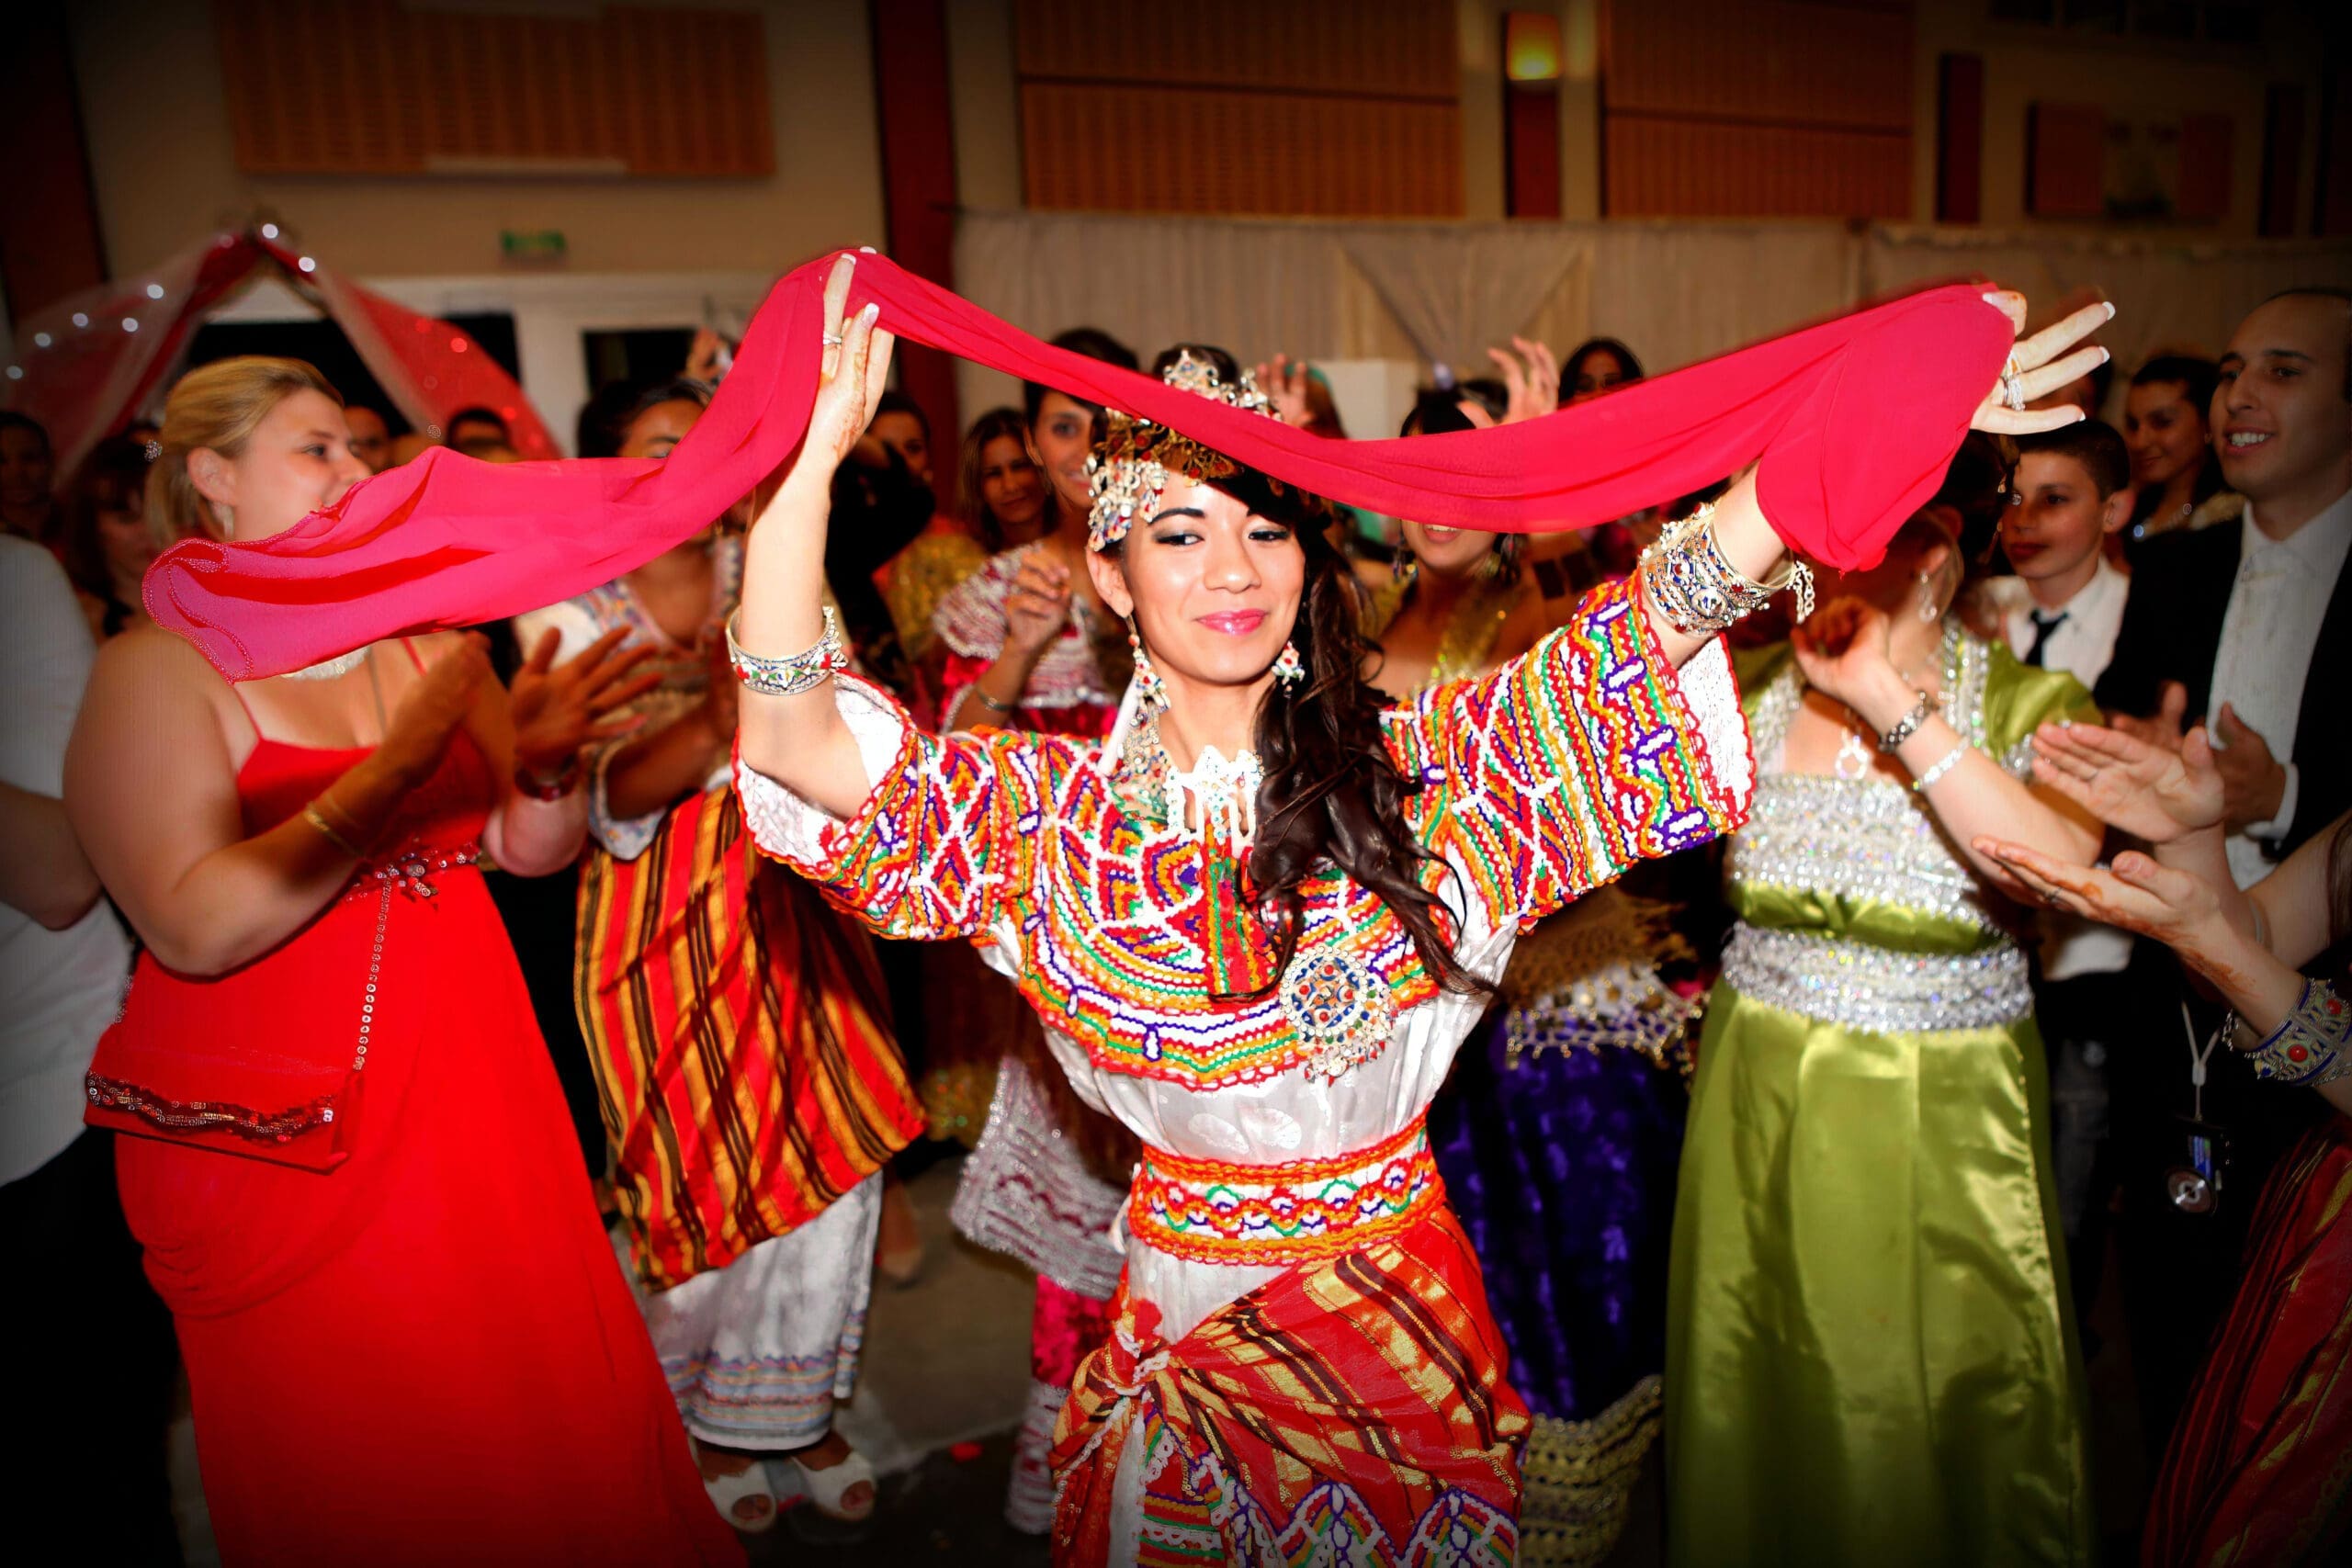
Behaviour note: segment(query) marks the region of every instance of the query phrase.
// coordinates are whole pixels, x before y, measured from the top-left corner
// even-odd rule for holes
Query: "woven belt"
[[[1128,1199],[1127,1224],[1130,1235],[1155,1250],[1194,1261],[1226,1264],[1281,1265],[1325,1259],[1360,1247],[1408,1226],[1442,1201],[1443,1189],[1421,1119],[1379,1145],[1331,1157],[1274,1165],[1253,1165],[1189,1158],[1146,1147]]]
[[[2001,1027],[2027,1017],[2033,1009],[2027,962],[2020,951],[2007,943],[1962,955],[1908,953],[1864,942],[1736,924],[1723,957],[1724,981],[1745,997],[1794,1012],[1873,1032],[1889,1033]]]

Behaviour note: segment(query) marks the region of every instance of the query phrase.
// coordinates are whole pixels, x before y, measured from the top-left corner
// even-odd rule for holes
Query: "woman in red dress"
[[[94,865],[145,942],[123,1018],[102,1042],[89,1078],[90,1119],[127,1132],[118,1156],[123,1203],[154,1284],[173,1310],[190,1383],[207,1504],[224,1562],[236,1564],[569,1562],[638,1565],[737,1562],[741,1551],[707,1505],[643,1325],[601,1229],[556,1079],[478,863],[541,874],[571,861],[583,837],[576,756],[605,711],[640,689],[610,637],[560,669],[544,645],[518,677],[511,702],[490,674],[480,638],[444,636],[372,645],[294,675],[231,686],[176,637],[138,628],[107,645],[67,760],[68,807]],[[256,538],[282,532],[365,479],[333,389],[300,361],[245,358],[193,371],[170,397],[149,510],[221,537]]]

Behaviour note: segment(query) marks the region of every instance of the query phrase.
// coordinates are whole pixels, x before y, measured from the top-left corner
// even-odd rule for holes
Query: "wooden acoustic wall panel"
[[[2227,218],[2231,197],[2233,122],[2227,115],[2189,113],[2181,118],[2175,217],[2190,220],[2217,220]]]
[[[1105,6],[1098,0],[1017,0],[1015,68],[1022,80],[1147,82],[1161,85],[1251,86],[1360,96],[1456,100],[1460,70],[1456,11],[1450,0],[1181,0],[1166,5]]]
[[[1459,108],[1455,105],[1288,96],[1221,90],[1035,85],[1022,91],[1024,165],[1028,205],[1040,209],[1308,216],[1449,217],[1463,211]]]
[[[1912,20],[1908,0],[1690,0],[1668,6],[1643,0],[1605,0],[1603,10],[1604,204],[1611,216],[1793,216],[1905,217],[1911,211]]]
[[[2035,217],[2064,219],[2095,219],[2106,216],[2104,187],[2108,115],[2100,106],[2035,102],[2029,113],[2027,210]]]
[[[760,176],[774,172],[762,17],[757,12],[606,6],[590,15],[461,12],[350,0],[216,0],[226,93],[239,165],[249,173],[404,175],[545,169],[645,175]]]
[[[1464,209],[1456,9],[1446,0],[1218,0],[1120,11],[1112,26],[1096,0],[1019,0],[1016,30],[1026,204],[1038,209],[1349,217],[1453,217]]]
[[[2313,233],[2324,237],[2352,236],[2352,65],[2332,64],[2322,84],[2319,166],[2316,173]]]
[[[1835,130],[1667,121],[1636,120],[1610,126],[1604,166],[1611,216],[1807,217],[1901,216],[1910,209],[1911,157],[1907,141]]]

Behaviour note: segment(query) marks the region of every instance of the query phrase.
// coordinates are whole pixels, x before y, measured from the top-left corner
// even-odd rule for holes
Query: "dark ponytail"
[[[1404,925],[1425,967],[1447,990],[1488,995],[1493,988],[1458,963],[1439,927],[1442,901],[1416,875],[1421,864],[1438,863],[1415,839],[1405,819],[1402,804],[1419,786],[1401,776],[1389,755],[1380,719],[1388,699],[1363,680],[1369,647],[1361,626],[1362,604],[1351,570],[1324,533],[1329,518],[1322,502],[1246,468],[1238,475],[1207,481],[1267,520],[1288,526],[1306,556],[1305,586],[1292,637],[1307,673],[1295,689],[1272,684],[1256,718],[1253,740],[1263,772],[1250,872],[1262,911],[1278,942],[1278,977],[1295,955],[1303,919],[1302,884],[1326,863],[1334,864],[1384,902]],[[1279,986],[1279,978],[1263,990],[1227,1000],[1254,999]]]

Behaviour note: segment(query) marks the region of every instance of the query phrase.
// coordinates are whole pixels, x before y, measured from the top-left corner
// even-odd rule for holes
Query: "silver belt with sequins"
[[[2028,1017],[2033,1009],[2025,954],[2007,943],[1963,955],[1909,953],[1859,942],[1741,924],[1735,926],[1723,959],[1722,978],[1743,996],[1810,1017],[1880,1033],[2000,1027]]]

